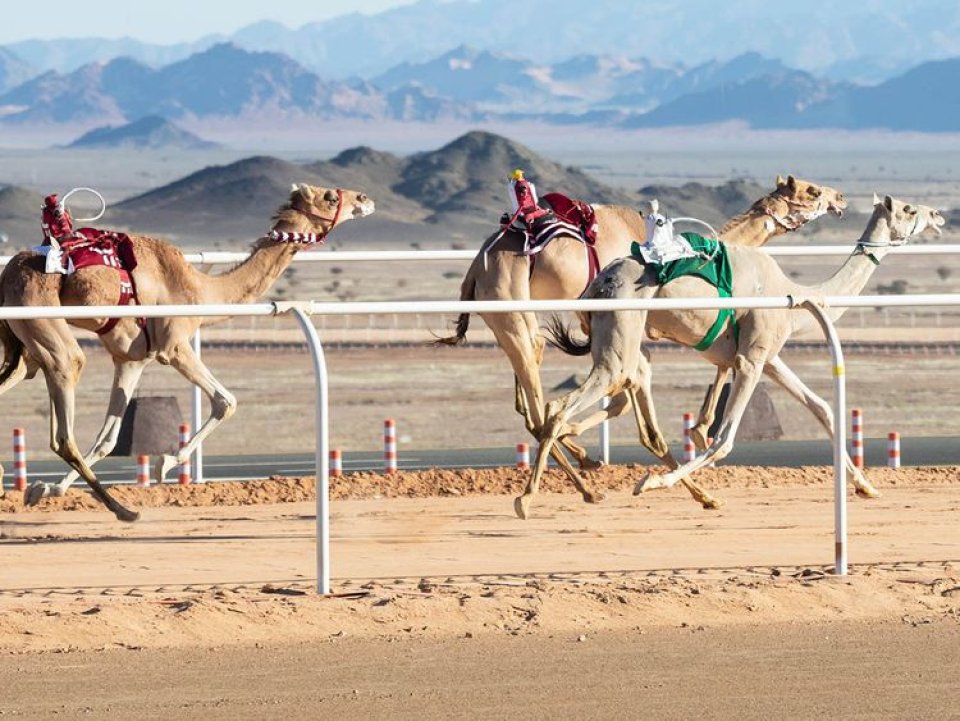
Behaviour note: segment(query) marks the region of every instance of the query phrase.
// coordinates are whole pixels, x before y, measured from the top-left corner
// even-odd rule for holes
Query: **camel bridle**
[[[309,218],[329,223],[327,229],[320,233],[281,231],[275,229],[266,234],[269,239],[281,242],[307,246],[321,244],[337,224],[342,212],[344,194],[342,188],[336,188],[337,204],[333,217],[325,217],[313,212],[296,208],[292,209]]]
[[[763,213],[771,218],[779,225],[787,231],[796,231],[805,224],[822,216],[829,212],[829,204],[825,203],[825,198],[822,193],[814,207],[783,196],[778,193],[767,196],[772,200],[777,198],[786,204],[790,212],[783,216],[778,215],[769,205],[764,205]]]

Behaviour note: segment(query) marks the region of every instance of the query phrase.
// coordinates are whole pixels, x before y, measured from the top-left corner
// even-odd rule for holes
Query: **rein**
[[[343,190],[337,187],[337,204],[335,212],[332,218],[322,216],[313,212],[295,209],[299,213],[310,218],[330,223],[329,227],[321,233],[281,231],[274,229],[265,236],[272,240],[306,246],[318,244],[322,244],[327,236],[337,224],[343,208]]]

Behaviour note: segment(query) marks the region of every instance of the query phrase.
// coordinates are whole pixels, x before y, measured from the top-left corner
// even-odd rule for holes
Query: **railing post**
[[[609,465],[610,445],[609,420],[605,420],[600,424],[599,431],[599,452],[600,458],[604,464]],[[600,402],[600,409],[605,410],[610,406],[610,397],[604,396]]]
[[[833,364],[835,398],[834,403],[834,474],[835,486],[834,490],[835,502],[835,574],[840,575],[847,575],[847,524],[845,456],[846,444],[846,411],[844,358],[838,335],[832,322],[822,307],[813,301],[807,299],[801,306],[811,312],[821,327],[830,348]]]
[[[194,435],[198,432],[203,422],[202,413],[202,394],[199,386],[193,385],[191,394],[192,430]],[[193,460],[193,483],[204,483],[203,460],[203,442],[196,445]],[[197,358],[201,359],[202,346],[201,333],[199,327],[192,338],[193,350]]]
[[[329,427],[328,400],[328,379],[324,352],[318,335],[309,316],[300,307],[294,306],[292,311],[303,331],[311,351],[316,383],[316,441],[315,456],[316,478],[316,550],[317,572],[317,593],[327,596],[330,592],[329,508],[329,455],[328,451]]]

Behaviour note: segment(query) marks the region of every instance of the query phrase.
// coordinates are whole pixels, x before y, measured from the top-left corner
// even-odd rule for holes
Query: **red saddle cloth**
[[[74,230],[72,236],[60,241],[65,267],[72,272],[86,267],[97,266],[105,266],[115,269],[120,277],[120,296],[116,305],[128,305],[138,303],[135,284],[131,275],[137,264],[133,243],[127,234],[87,227]],[[111,318],[96,332],[100,335],[107,333],[119,323],[119,318]],[[144,319],[138,319],[138,323],[144,324]]]
[[[560,193],[552,192],[544,195],[542,199],[547,202],[561,221],[580,228],[585,240],[589,245],[593,245],[596,241],[598,226],[594,209],[591,205],[583,201],[570,198]]]

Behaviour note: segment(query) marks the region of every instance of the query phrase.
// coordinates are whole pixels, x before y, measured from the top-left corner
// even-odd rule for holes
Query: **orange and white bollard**
[[[26,490],[27,484],[26,443],[25,438],[25,429],[21,428],[14,428],[13,433],[14,469],[14,489],[18,491],[22,491]]]
[[[529,445],[526,443],[518,443],[516,446],[516,468],[521,469],[530,469],[530,460]]]
[[[854,407],[851,411],[851,449],[850,454],[852,462],[856,468],[864,469],[864,449],[863,426],[863,419],[862,410]]]
[[[887,458],[887,465],[891,468],[901,468],[900,436],[898,432],[890,432],[888,435]]]
[[[696,448],[690,432],[695,424],[694,414],[690,413],[683,413],[683,462],[689,462],[694,460],[696,456]]]
[[[188,456],[179,467],[179,475],[178,479],[179,485],[187,485],[191,483],[191,478],[192,472],[190,459]],[[187,424],[180,424],[179,429],[179,447],[181,450],[188,445],[190,438],[190,426]]]
[[[137,456],[137,464],[136,485],[139,487],[149,487],[150,483],[150,477],[149,456],[141,454]]]
[[[392,474],[397,472],[397,450],[396,427],[394,419],[386,419],[384,422],[384,453],[385,473]]]
[[[338,477],[342,476],[342,455],[340,449],[331,449],[329,453],[329,473],[330,477]]]

